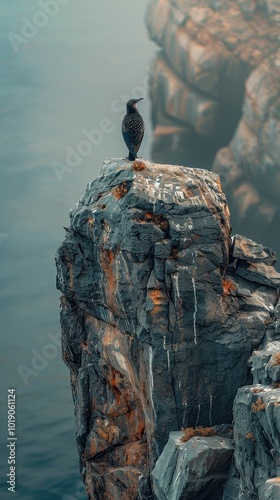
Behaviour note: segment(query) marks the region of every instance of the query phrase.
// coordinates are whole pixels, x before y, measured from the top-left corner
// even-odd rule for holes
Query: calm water
[[[98,175],[103,159],[127,154],[118,129],[123,112],[120,101],[145,92],[146,69],[155,49],[147,37],[143,20],[146,2],[130,0],[96,2],[92,0],[71,0],[49,15],[39,16],[42,9],[36,0],[0,0],[1,17],[0,21],[1,41],[0,50],[1,70],[0,110],[1,116],[1,158],[0,184],[1,188],[0,247],[1,277],[1,410],[0,414],[1,444],[1,499],[12,498],[5,485],[7,470],[7,388],[14,387],[17,392],[17,482],[15,498],[23,500],[74,499],[85,498],[78,472],[78,460],[75,445],[73,410],[68,370],[61,361],[57,338],[59,334],[59,294],[55,289],[54,254],[62,239],[64,232],[62,226],[68,223],[68,210],[77,202],[87,183]],[[82,151],[83,130],[98,129],[103,118],[108,118],[114,131],[104,134],[101,143],[94,147],[90,155],[76,158],[76,168],[69,167],[66,148]],[[141,152],[144,157],[149,158],[150,132],[148,128]],[[141,105],[142,113],[148,123],[149,105],[147,98]],[[42,26],[36,31],[23,19],[34,20]],[[22,35],[30,37],[23,42]]]

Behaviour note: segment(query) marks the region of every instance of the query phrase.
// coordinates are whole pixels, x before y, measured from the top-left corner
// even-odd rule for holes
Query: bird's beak
[[[138,102],[144,99],[145,98],[141,98],[137,99],[137,101]]]

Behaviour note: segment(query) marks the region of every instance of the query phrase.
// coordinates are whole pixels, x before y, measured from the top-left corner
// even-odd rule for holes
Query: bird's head
[[[127,113],[132,113],[137,111],[136,104],[143,99],[145,98],[140,98],[138,99],[131,99],[127,102],[126,107],[127,105]]]

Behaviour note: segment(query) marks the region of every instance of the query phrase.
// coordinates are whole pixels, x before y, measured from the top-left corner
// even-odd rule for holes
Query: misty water
[[[95,2],[91,0],[66,0],[54,15],[40,18],[40,2],[31,0],[0,0],[1,60],[1,166],[0,175],[1,197],[0,243],[1,279],[1,454],[1,499],[11,498],[12,493],[7,491],[7,390],[12,387],[16,389],[16,433],[17,437],[16,458],[16,497],[22,500],[77,499],[86,498],[79,476],[75,438],[73,409],[68,370],[62,361],[59,345],[59,294],[55,289],[55,274],[54,255],[64,236],[63,226],[68,226],[68,212],[83,193],[87,183],[98,176],[103,159],[113,157],[124,157],[127,153],[120,132],[120,122],[124,112],[123,102],[132,96],[147,97],[147,67],[155,50],[154,45],[149,41],[144,24],[145,2],[127,0]],[[105,117],[110,125],[97,146],[86,156],[81,148],[86,132],[99,128]],[[149,159],[151,133],[149,127],[149,102],[146,98],[141,104],[141,112],[146,122],[146,133],[140,155]],[[68,151],[82,151],[83,155],[72,157],[71,167],[67,158]],[[42,26],[35,32],[28,23],[34,18]],[[19,37],[25,33],[30,36],[25,44]]]

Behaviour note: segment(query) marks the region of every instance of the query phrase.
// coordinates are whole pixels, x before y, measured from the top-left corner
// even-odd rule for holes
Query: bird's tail
[[[129,150],[129,158],[128,156],[129,161],[134,161],[137,157],[136,153],[134,156]]]

